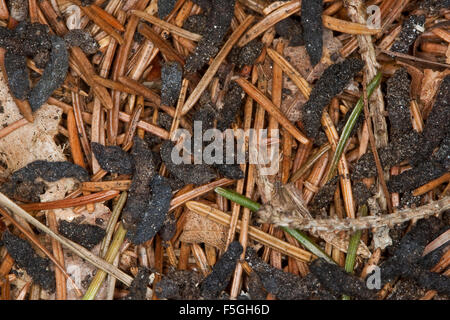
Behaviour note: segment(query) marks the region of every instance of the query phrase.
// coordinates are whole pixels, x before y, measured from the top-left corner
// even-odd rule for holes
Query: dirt
[[[350,58],[341,63],[337,63],[332,65],[326,69],[321,77],[317,82],[312,91],[309,99],[302,109],[302,122],[309,138],[317,138],[321,125],[320,119],[321,119],[323,108],[330,103],[332,98],[344,90],[344,89],[351,79],[363,68],[364,64],[361,60],[354,58]]]
[[[40,285],[44,290],[54,291],[56,287],[55,275],[53,270],[50,267],[51,264],[49,259],[43,258],[37,255],[35,251],[27,241],[20,238],[7,231],[3,233],[2,241],[8,252],[14,260],[18,267],[25,269],[29,276],[32,277],[33,281]]]
[[[131,151],[131,155],[133,159],[133,168],[132,183],[128,194],[127,201],[122,213],[122,218],[125,228],[130,231],[133,232],[136,228],[137,223],[142,219],[142,215],[147,209],[149,200],[151,196],[150,182],[155,172],[155,166],[153,160],[153,154],[146,142],[142,139],[136,136],[133,140],[133,146]]]
[[[130,154],[126,152],[121,148],[117,146],[104,146],[101,144],[94,142],[91,144],[91,148],[101,168],[106,171],[111,173],[126,174],[133,174],[133,160]]]
[[[173,149],[176,146],[170,141],[165,141],[162,145],[160,151],[161,157],[167,169],[173,176],[182,181],[186,184],[190,184],[201,185],[209,182],[216,178],[217,176],[213,169],[209,166],[205,164],[175,164],[172,160],[171,154]]]
[[[389,116],[389,121],[391,130],[389,135],[398,135],[406,133],[412,130],[410,107],[410,93],[411,81],[405,68],[401,68],[395,72],[395,73],[387,82],[386,106]]]
[[[10,15],[14,20],[19,21],[23,21],[27,19],[28,15],[28,1],[26,0],[12,0],[8,1],[8,7],[10,14]]]
[[[11,51],[6,51],[4,59],[5,70],[8,78],[9,87],[13,96],[20,100],[28,99],[29,94],[31,90],[30,86],[29,73],[26,63],[26,57],[12,53]]]
[[[233,241],[235,242],[231,242],[227,250],[221,257],[214,266],[212,271],[205,279],[200,285],[200,289],[203,297],[210,300],[218,298],[219,294],[226,288],[236,267],[236,263],[243,251],[241,244],[237,241]]]
[[[68,46],[72,47],[73,46],[79,47],[87,54],[94,54],[99,50],[99,45],[95,39],[94,39],[90,33],[85,30],[79,29],[72,29],[64,35],[64,40]]]
[[[155,175],[150,183],[151,191],[151,199],[148,203],[145,211],[141,212],[141,217],[133,230],[128,230],[127,237],[133,244],[141,244],[154,237],[164,224],[167,214],[169,210],[172,197],[172,190],[168,182],[163,176]]]
[[[415,226],[401,239],[392,256],[381,265],[381,275],[382,285],[393,280],[398,277],[415,281],[417,285],[426,289],[430,289],[435,290],[440,293],[448,295],[450,292],[450,278],[440,274],[429,271],[421,266],[422,256],[423,251],[428,243],[435,239],[444,226],[443,221],[435,217],[431,217],[427,219],[419,220]]]
[[[313,66],[317,65],[322,58],[323,44],[323,26],[322,22],[323,2],[322,0],[303,0],[301,8],[301,22],[303,30],[303,36],[308,54],[310,58],[311,64]]]
[[[42,76],[38,83],[33,88],[30,94],[29,100],[31,108],[34,112],[44,104],[54,91],[64,83],[69,65],[69,55],[64,40],[56,36],[51,36],[51,41],[52,45],[49,62],[45,68]]]
[[[262,42],[256,39],[250,42],[242,48],[235,46],[230,54],[230,61],[240,68],[241,68],[245,65],[249,66],[254,64],[255,60],[260,56],[264,45]]]
[[[185,300],[196,300],[200,299],[201,295],[200,291],[199,284],[202,281],[203,277],[199,272],[195,271],[176,270],[170,272],[159,281],[156,285],[154,290],[158,298],[162,299]]]
[[[400,34],[392,46],[390,51],[408,54],[411,46],[415,42],[416,38],[423,32],[419,30],[424,29],[425,19],[425,15],[410,15],[407,20],[404,21]]]
[[[178,0],[166,0],[164,1],[158,1],[158,16],[160,19],[164,19],[171,13],[174,8],[177,1]]]
[[[276,34],[289,41],[289,46],[295,47],[296,46],[302,46],[306,43],[303,38],[303,29],[301,23],[294,18],[290,17],[284,19],[275,25]]]
[[[173,61],[165,63],[162,67],[161,72],[162,89],[161,87],[161,104],[169,106],[176,106],[181,89],[183,72],[182,67],[178,62]]]
[[[75,222],[71,222],[64,220],[60,220],[58,228],[59,233],[65,237],[79,244],[89,250],[90,250],[102,241],[106,234],[106,231],[98,226],[89,224],[82,224]]]
[[[433,152],[435,148],[437,148],[450,131],[450,127],[448,125],[450,122],[450,108],[448,107],[450,104],[450,76],[446,76],[443,80],[439,89],[436,100],[430,113],[427,118],[425,127],[423,133],[423,137],[420,143],[421,147],[411,159],[411,165],[417,165],[424,162]]]
[[[207,25],[203,37],[199,42],[193,53],[187,57],[185,68],[186,72],[191,73],[198,71],[207,63],[209,59],[215,56],[218,52],[225,35],[230,27],[234,12],[235,0],[211,0],[211,8],[208,12]]]
[[[321,298],[330,300],[334,300],[337,298],[324,290],[314,275],[310,274],[302,278],[291,273],[284,272],[265,263],[260,259],[252,248],[248,248],[246,256],[246,260],[252,268],[254,273],[258,276],[263,285],[266,290],[280,300],[294,300],[317,299]]]
[[[336,296],[347,295],[355,298],[367,300],[371,299],[375,299],[375,292],[368,289],[364,281],[357,277],[346,272],[340,267],[334,264],[331,264],[322,259],[316,259],[311,263],[310,268],[311,273],[316,276],[321,284],[329,291]]]
[[[139,268],[138,272],[136,276],[133,280],[129,289],[129,293],[128,294],[124,299],[125,300],[146,300],[147,286],[149,282],[149,278],[151,273],[149,269],[145,267],[139,267]]]

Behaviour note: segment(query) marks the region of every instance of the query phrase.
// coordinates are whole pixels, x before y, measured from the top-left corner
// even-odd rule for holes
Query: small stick
[[[0,129],[0,138],[2,138],[8,135],[13,132],[17,129],[24,126],[30,122],[25,118],[23,118],[21,119],[16,121],[12,123],[6,127]]]
[[[244,22],[236,29],[219,52],[205,73],[202,78],[189,97],[182,108],[181,115],[185,115],[198,101],[200,97],[211,81],[228,54],[231,50],[235,43],[236,43],[243,33],[253,21],[255,17],[251,15],[248,15]]]
[[[113,181],[101,181],[83,182],[81,186],[81,191],[97,192],[110,190],[127,191],[128,191],[131,185],[131,180],[115,180]]]
[[[433,180],[418,188],[413,191],[413,196],[419,196],[424,194],[434,189],[440,185],[446,182],[450,181],[450,172],[445,173],[445,174],[438,178]]]
[[[305,144],[309,143],[309,139],[300,132],[297,127],[290,122],[282,112],[282,111],[275,106],[264,94],[248,81],[244,78],[240,78],[235,80],[244,90],[247,94],[260,104],[268,113],[278,120],[281,126],[282,126],[297,140],[301,143]]]
[[[371,28],[363,24],[352,22],[347,21],[339,19],[326,15],[322,15],[322,20],[325,27],[331,30],[349,34],[356,35],[375,35],[381,32],[383,30],[379,29]]]

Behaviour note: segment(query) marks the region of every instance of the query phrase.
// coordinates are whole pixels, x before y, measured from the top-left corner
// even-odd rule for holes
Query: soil
[[[296,46],[303,46],[305,42],[303,38],[303,29],[301,23],[294,18],[289,17],[277,23],[275,26],[276,33],[283,38],[287,39],[289,42],[289,46],[295,47]]]
[[[75,222],[71,222],[64,220],[60,220],[58,228],[59,233],[65,237],[79,244],[89,250],[90,250],[96,245],[100,243],[106,235],[106,231],[98,226],[89,224],[82,224]]]
[[[182,181],[186,184],[191,184],[199,185],[207,183],[213,180],[217,176],[213,169],[209,166],[205,164],[183,164],[185,163],[177,164],[173,163],[171,156],[172,151],[175,146],[171,141],[165,141],[162,145],[160,151],[161,157],[167,169],[173,176]]]
[[[214,266],[212,271],[205,279],[201,284],[200,288],[202,295],[205,299],[214,299],[218,298],[219,294],[226,288],[236,267],[236,263],[243,251],[243,249],[240,243],[234,240],[229,246],[227,250],[217,262]]]
[[[411,116],[410,111],[410,93],[411,81],[405,68],[401,68],[395,72],[395,73],[387,82],[386,107],[389,115],[390,131],[390,135],[393,136],[404,134],[412,130],[412,125],[410,120]]]
[[[111,173],[126,174],[133,174],[133,160],[130,154],[126,152],[121,148],[117,146],[104,146],[101,144],[94,142],[91,144],[91,148],[101,168],[106,171]]]
[[[45,290],[54,291],[56,287],[55,275],[53,270],[49,269],[51,264],[49,259],[43,258],[37,255],[35,251],[27,241],[20,238],[7,231],[3,233],[2,241],[8,252],[19,267],[25,269],[29,276]]]
[[[56,36],[51,36],[51,40],[52,46],[50,56],[50,60],[44,70],[42,77],[32,90],[30,94],[29,100],[31,108],[34,111],[38,110],[48,99],[54,91],[64,83],[69,65],[69,55],[64,40]]]
[[[390,51],[408,54],[411,46],[415,42],[416,38],[423,32],[419,30],[424,28],[425,20],[425,15],[411,15],[403,24],[402,29],[400,34],[392,46]]]
[[[174,8],[177,1],[178,0],[166,0],[164,1],[158,1],[158,15],[160,19],[164,19],[171,13]]]
[[[330,103],[332,98],[344,90],[344,89],[351,79],[365,66],[361,60],[354,58],[350,58],[341,63],[337,63],[332,65],[326,69],[320,79],[318,80],[311,93],[310,98],[306,104],[302,107],[302,119],[308,138],[317,138],[321,125],[320,119],[321,119],[323,108]]]
[[[182,82],[182,77],[183,73],[182,66],[177,62],[174,61],[165,63],[162,67],[161,74],[162,87],[161,92],[161,104],[169,106],[175,106],[177,103],[179,95],[181,90]]]
[[[311,263],[310,268],[311,273],[317,277],[319,281],[328,291],[337,296],[346,295],[360,299],[368,300],[369,299],[375,299],[375,292],[368,289],[365,283],[359,278],[346,272],[340,267],[334,264],[331,264],[322,259],[316,259]]]
[[[140,213],[142,216],[134,228],[127,233],[127,237],[133,244],[141,244],[154,237],[164,224],[167,214],[169,210],[172,197],[172,190],[168,182],[165,178],[155,174],[150,184],[151,190],[151,199],[147,206],[146,210]]]
[[[29,73],[26,63],[26,57],[12,53],[11,51],[6,51],[4,59],[5,70],[8,78],[9,87],[13,96],[20,100],[28,99],[29,94],[31,90],[30,86]]]
[[[195,72],[202,68],[208,60],[216,55],[223,40],[231,24],[234,13],[235,0],[211,0],[211,8],[208,12],[207,25],[203,37],[199,42],[193,53],[186,59],[185,71],[189,73]]]
[[[155,288],[155,292],[158,298],[162,299],[185,300],[196,300],[200,299],[201,295],[200,291],[199,284],[202,281],[203,277],[199,272],[195,271],[176,270],[170,272],[160,281],[156,284]]]
[[[318,64],[322,57],[323,47],[323,26],[322,22],[323,2],[322,0],[303,0],[301,8],[301,22],[303,30],[303,38],[305,42],[307,52],[310,58],[311,65],[314,66]]]
[[[73,46],[79,47],[87,54],[94,54],[99,50],[99,45],[96,40],[92,37],[90,33],[85,30],[79,29],[72,29],[64,35],[64,40],[68,46],[72,47]]]
[[[125,300],[146,300],[147,286],[149,282],[149,278],[151,273],[149,269],[145,267],[139,267],[139,268],[138,272],[136,276],[133,280],[129,289],[129,293],[128,294],[124,299]]]

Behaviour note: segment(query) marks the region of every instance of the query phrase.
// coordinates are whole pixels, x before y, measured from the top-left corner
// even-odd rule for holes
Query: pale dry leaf
[[[180,237],[180,241],[188,243],[204,243],[208,245],[212,246],[220,250],[223,250],[225,246],[227,233],[227,228],[205,217],[199,215],[191,211],[188,211],[186,219],[186,223],[183,231]]]

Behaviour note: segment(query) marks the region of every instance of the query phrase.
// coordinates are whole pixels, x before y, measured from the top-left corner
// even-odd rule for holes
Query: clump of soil
[[[153,160],[153,154],[146,142],[142,139],[136,136],[133,140],[133,146],[131,151],[131,155],[133,158],[133,172],[132,183],[128,194],[127,201],[122,213],[123,222],[126,229],[132,232],[135,230],[137,224],[142,218],[142,214],[147,211],[148,202],[151,196],[150,182],[155,172],[155,166]]]
[[[402,238],[392,256],[381,265],[381,273],[382,285],[393,280],[397,277],[414,280],[420,287],[435,290],[440,293],[449,295],[450,291],[450,279],[443,275],[429,271],[421,265],[423,251],[428,243],[438,236],[444,226],[442,221],[434,216],[429,218],[421,220]]]
[[[202,295],[205,299],[213,299],[217,298],[222,291],[226,288],[230,280],[236,265],[236,263],[243,251],[243,249],[240,243],[234,240],[229,246],[227,250],[215,265],[212,271],[201,284],[200,288]]]
[[[280,36],[288,40],[290,46],[300,46],[304,45],[303,30],[301,24],[292,17],[287,17],[289,18],[284,19],[276,24],[275,27],[276,33]]]
[[[82,224],[75,222],[71,222],[64,220],[60,220],[58,228],[59,233],[65,237],[79,244],[89,250],[102,241],[106,234],[106,231],[98,226],[89,224]]]
[[[94,142],[91,144],[91,148],[101,168],[106,171],[111,173],[126,174],[133,174],[133,160],[130,154],[126,152],[121,148],[117,146],[104,146],[101,144]]]
[[[329,104],[332,98],[341,92],[353,77],[363,68],[364,64],[361,60],[355,58],[351,58],[340,63],[334,64],[327,68],[312,90],[309,100],[302,108],[302,122],[309,138],[317,138],[319,132],[321,115],[324,107]]]
[[[307,52],[310,58],[311,63],[312,67],[318,64],[322,57],[323,45],[323,25],[322,20],[323,4],[323,0],[303,0],[301,8],[301,21],[303,29],[303,38],[305,42]]]
[[[425,15],[411,15],[403,24],[402,29],[400,34],[392,46],[390,51],[408,54],[410,47],[415,41],[418,36],[422,33],[424,29],[425,19]]]
[[[3,235],[2,240],[8,252],[15,261],[16,264],[21,268],[25,269],[28,274],[32,277],[33,281],[39,284],[43,288],[47,290],[54,291],[56,287],[55,275],[53,270],[50,269],[50,260],[38,256],[32,247],[27,241],[20,238],[7,231]]]
[[[410,119],[410,91],[411,81],[405,68],[401,68],[395,72],[395,73],[387,82],[387,95],[386,93],[387,110],[389,114],[389,118],[391,127],[391,136],[407,133],[412,130],[412,125]]]
[[[186,184],[191,184],[199,185],[207,183],[213,180],[217,176],[214,171],[211,167],[205,164],[175,164],[172,160],[172,151],[175,146],[171,141],[165,141],[161,146],[160,152],[162,160],[166,166],[167,170],[174,176],[178,179],[182,181]]]
[[[185,68],[186,72],[195,72],[202,68],[209,59],[217,54],[220,45],[231,24],[234,13],[235,0],[211,0],[211,7],[208,12],[207,25],[203,37],[200,41],[192,54],[187,58]]]
[[[170,203],[172,198],[172,190],[168,182],[163,176],[155,175],[150,183],[151,191],[151,199],[145,211],[140,213],[142,216],[136,227],[128,231],[127,237],[133,244],[141,244],[154,237],[163,225],[170,207]]]
[[[164,19],[171,13],[174,8],[177,1],[178,0],[166,0],[164,1],[158,1],[158,15],[160,19]]]
[[[154,290],[158,298],[162,299],[185,300],[196,300],[200,299],[201,295],[200,291],[199,284],[202,281],[203,277],[199,272],[193,271],[175,270],[168,273],[162,280],[157,283]]]
[[[73,46],[79,47],[87,54],[93,54],[97,52],[99,48],[99,44],[97,42],[88,31],[81,29],[72,29],[64,35],[64,40],[68,46],[72,47]]]
[[[146,300],[147,285],[149,284],[150,271],[148,268],[144,267],[139,267],[138,272],[136,276],[133,280],[130,287],[128,295],[123,299],[125,300]]]
[[[253,65],[255,61],[261,54],[264,45],[260,40],[255,39],[250,42],[242,48],[234,47],[230,55],[230,61],[236,65],[241,68],[245,65]]]
[[[359,278],[346,272],[340,267],[334,264],[331,264],[322,259],[315,259],[310,266],[311,273],[315,275],[323,286],[333,294],[338,296],[345,295],[361,299],[375,299],[375,293],[367,288],[366,284]]]
[[[173,61],[174,62],[168,62],[163,65],[161,71],[161,79],[162,83],[161,94],[161,104],[169,106],[175,106],[177,102],[181,90],[182,80],[182,69],[181,65],[177,62]]]

